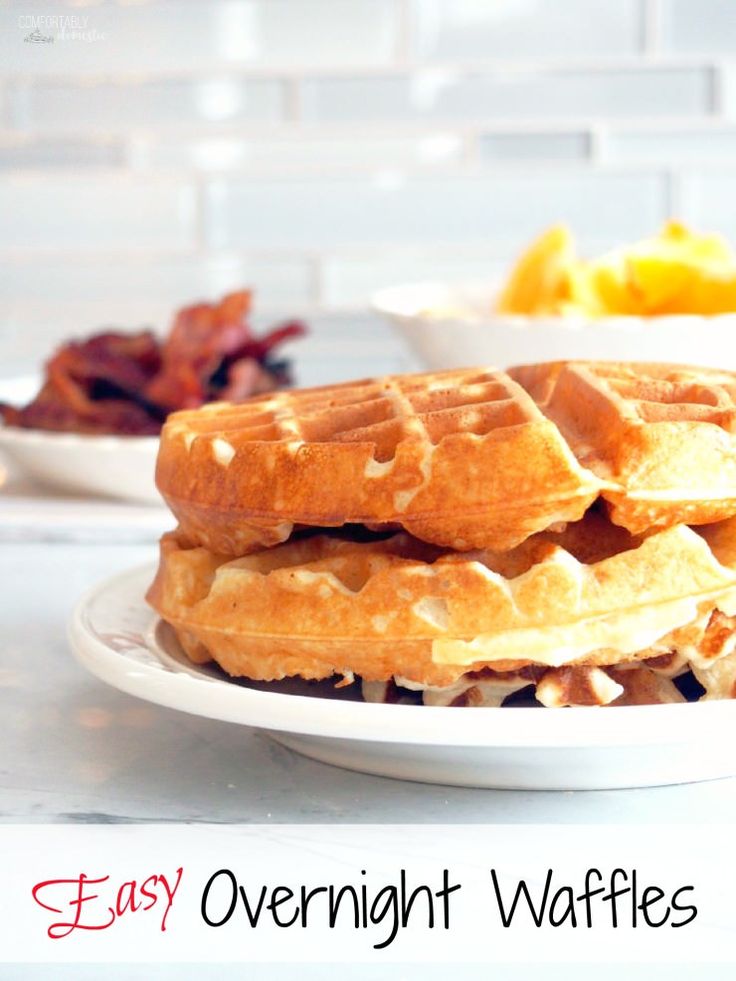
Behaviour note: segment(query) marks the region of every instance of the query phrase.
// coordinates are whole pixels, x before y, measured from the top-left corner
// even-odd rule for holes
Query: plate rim
[[[0,443],[37,443],[52,442],[59,447],[76,443],[86,448],[106,451],[113,450],[118,451],[122,444],[128,449],[150,452],[159,445],[159,436],[142,436],[136,435],[79,433],[13,426],[0,420]]]
[[[90,628],[89,617],[93,604],[115,594],[118,603],[125,588],[139,593],[138,604],[144,608],[143,590],[155,571],[155,563],[147,563],[111,575],[90,587],[78,600],[67,625],[67,639],[78,662],[104,682],[136,697],[191,714],[257,728],[332,739],[432,746],[462,746],[478,749],[629,749],[636,746],[692,745],[731,735],[736,719],[736,700],[715,700],[706,702],[650,706],[619,706],[609,713],[598,707],[579,707],[556,710],[533,708],[471,708],[461,713],[452,707],[384,705],[261,691],[198,674],[195,669],[175,671],[165,665],[154,647],[147,643],[148,652],[159,662],[154,665],[135,663],[103,642]],[[218,693],[213,705],[211,699],[199,700],[205,691]],[[151,610],[147,636],[159,618]],[[684,725],[683,711],[688,711],[691,721]],[[652,712],[657,720],[660,724],[652,725]]]

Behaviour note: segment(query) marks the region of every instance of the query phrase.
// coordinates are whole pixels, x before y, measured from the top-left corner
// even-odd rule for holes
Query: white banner
[[[176,825],[2,826],[3,884],[0,894],[0,959],[7,962],[47,961],[440,962],[736,962],[736,900],[733,826],[508,826],[488,825],[408,826],[291,825],[257,826]]]

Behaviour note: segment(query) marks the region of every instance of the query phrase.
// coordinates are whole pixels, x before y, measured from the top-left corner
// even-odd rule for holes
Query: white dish
[[[169,628],[155,617],[142,598],[155,570],[149,567],[122,573],[92,589],[78,604],[69,626],[70,643],[81,663],[104,681],[128,693],[168,707],[237,724],[261,727],[279,742],[306,756],[353,770],[410,780],[464,786],[533,789],[593,789],[646,786],[711,779],[736,774],[732,741],[736,718],[736,701],[632,707],[547,709],[537,708],[453,708],[361,703],[350,690],[293,681],[275,684],[232,682],[216,668],[188,663]]]
[[[102,496],[147,504],[163,504],[154,484],[155,464],[159,441],[157,437],[102,436],[61,433],[12,427],[0,424],[0,451],[35,479],[47,485],[82,494]],[[37,389],[37,382],[31,378],[3,380],[0,386],[0,399],[14,403],[21,403],[31,398]]]
[[[492,314],[498,289],[488,284],[449,284],[426,282],[383,289],[374,294],[371,306],[394,324],[426,366],[433,370],[484,364],[506,367],[513,364],[562,359],[585,359],[659,361],[736,369],[736,312],[707,318],[696,315],[676,315],[656,318],[612,317],[594,321],[544,317],[506,316]]]
[[[47,485],[78,493],[105,496],[144,504],[162,504],[154,483],[155,464],[159,441],[157,437],[127,437],[86,435],[29,430],[0,425],[0,450],[37,480]]]

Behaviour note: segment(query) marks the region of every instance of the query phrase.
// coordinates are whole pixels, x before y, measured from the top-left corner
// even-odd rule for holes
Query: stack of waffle
[[[171,415],[163,430],[157,470],[157,483],[180,525],[162,540],[160,566],[148,598],[195,663],[213,659],[230,675],[265,681],[294,676],[350,683],[360,679],[366,700],[422,699],[426,704],[496,706],[532,697],[544,706],[646,704],[736,696],[736,374],[651,364],[570,362],[525,366],[504,372],[482,369],[399,376],[258,397],[238,405],[216,404]]]

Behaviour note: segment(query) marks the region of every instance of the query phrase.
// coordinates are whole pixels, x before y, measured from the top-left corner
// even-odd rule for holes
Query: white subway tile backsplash
[[[657,129],[611,130],[604,133],[602,139],[602,155],[605,160],[616,162],[649,162],[676,165],[690,161],[701,162],[736,159],[736,126],[723,125],[718,127],[668,130]]]
[[[188,72],[194,67],[300,67],[327,64],[383,64],[394,55],[397,33],[397,3],[391,0],[172,0],[146,3],[32,5],[19,1],[4,13],[4,28],[0,33],[0,63],[6,72],[37,75],[96,75],[114,73]],[[31,32],[31,16],[74,16],[88,19],[82,30],[88,37],[59,37],[59,25],[45,20],[40,24],[41,33],[55,37],[52,43],[28,43],[23,40]]]
[[[212,253],[206,256],[196,255],[95,256],[69,255],[39,257],[5,256],[0,263],[0,297],[11,303],[21,303],[32,297],[38,297],[40,316],[46,316],[45,303],[67,305],[85,311],[77,329],[83,332],[105,323],[132,326],[143,323],[165,328],[172,311],[178,306],[200,300],[213,299],[235,289],[254,288],[254,311],[295,309],[314,304],[314,274],[310,262],[299,256],[267,256]]]
[[[373,377],[378,377],[410,371],[419,371],[422,367],[399,338],[393,334],[383,346],[375,337],[363,346],[354,346],[338,354],[332,349],[327,350],[309,346],[295,347],[290,353],[294,367],[294,373],[297,384],[307,386],[316,386]],[[341,327],[344,334],[350,333],[353,324],[342,321]]]
[[[591,137],[589,133],[581,131],[567,131],[553,132],[516,132],[481,134],[479,141],[480,157],[490,162],[515,160],[522,161],[574,161],[589,158],[591,150]]]
[[[385,65],[396,55],[399,26],[399,0],[301,0],[297,4],[290,0],[259,0],[257,7],[258,39],[255,62],[266,67],[278,66],[287,68],[321,66]]]
[[[660,0],[662,13],[662,35],[660,43],[663,50],[678,52],[715,53],[736,55],[736,4],[731,0]]]
[[[733,241],[736,241],[736,175],[733,171],[721,172],[704,171],[683,174],[680,178],[680,190],[683,218],[701,229],[720,232]]]
[[[285,353],[292,357],[297,381],[304,385],[316,385],[364,377],[377,376],[411,370],[419,368],[405,343],[398,338],[394,329],[384,320],[363,310],[354,310],[348,315],[333,311],[307,316],[309,332],[307,336],[284,347]]]
[[[417,245],[506,242],[518,245],[545,225],[560,220],[569,222],[582,239],[604,233],[614,239],[642,235],[660,222],[667,212],[665,179],[653,174],[613,174],[533,169],[523,173],[508,173],[453,179],[449,177],[409,179],[398,170],[370,179],[213,180],[208,187],[206,217],[208,245],[215,248],[260,247],[291,247],[309,249],[368,243]]]
[[[135,81],[124,83],[61,83],[39,82],[14,87],[10,98],[12,123],[18,129],[41,132],[122,132],[146,128],[158,131],[183,126],[268,122],[283,119],[285,99],[283,83],[273,80],[207,76],[197,80]]]
[[[195,244],[196,224],[196,198],[194,185],[184,180],[148,180],[95,176],[73,179],[68,176],[41,178],[12,175],[0,178],[0,249],[70,249],[93,250],[103,249],[190,248]]]
[[[704,114],[711,109],[712,74],[706,67],[656,68],[623,70],[577,71],[509,71],[467,75],[447,70],[428,70],[411,76],[311,79],[303,83],[302,98],[304,118],[311,121],[338,122],[388,120],[473,120],[571,117],[598,116],[654,116]]]
[[[330,307],[360,308],[365,306],[374,292],[383,287],[411,282],[431,281],[450,282],[494,282],[500,279],[508,268],[513,251],[509,249],[444,249],[428,251],[385,248],[379,251],[345,252],[327,255],[323,261],[323,302]]]
[[[0,169],[13,169],[62,168],[123,167],[128,160],[124,144],[121,140],[89,139],[85,140],[69,138],[51,139],[44,137],[29,139],[17,135],[0,137]]]
[[[176,306],[247,285],[256,287],[257,322],[313,309],[318,301],[331,308],[361,307],[373,290],[393,282],[423,279],[496,279],[528,239],[551,222],[567,221],[587,253],[650,233],[669,213],[673,193],[686,220],[736,237],[736,177],[726,167],[736,159],[736,0],[145,0],[55,0],[40,9],[24,0],[0,2],[0,370],[10,349],[30,356],[55,339],[109,325],[165,324]],[[400,370],[411,362],[376,320],[359,319],[354,332],[340,319],[324,321],[300,350],[301,382],[316,383],[356,374]],[[87,36],[26,43],[32,15],[87,17]],[[37,25],[42,32],[58,35],[59,27]]]
[[[724,116],[729,120],[736,120],[736,62],[732,62],[724,66],[720,75],[720,96],[721,110]]]
[[[153,136],[133,139],[131,149],[131,164],[138,169],[158,168],[221,171],[253,169],[273,173],[374,171],[394,167],[441,167],[461,161],[464,151],[464,138],[459,133],[429,130],[414,136],[370,134],[362,132],[349,137],[309,136],[303,133],[269,138],[262,135],[242,136],[215,136],[208,138],[179,140],[173,139],[160,140]]]
[[[627,54],[640,50],[642,38],[642,4],[637,0],[525,0],[412,0],[412,10],[416,52],[419,57],[450,60],[466,58],[476,60],[495,58],[508,59],[530,57]]]

